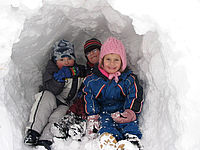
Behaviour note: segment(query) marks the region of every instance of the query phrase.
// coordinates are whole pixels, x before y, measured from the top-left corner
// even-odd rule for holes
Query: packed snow
[[[69,40],[75,44],[75,52],[79,63],[86,63],[83,52],[83,45],[85,41],[92,37],[99,38],[102,42],[110,36],[114,36],[120,39],[125,45],[128,57],[128,63],[138,76],[144,88],[145,101],[142,113],[140,119],[140,125],[143,136],[142,140],[145,150],[199,150],[200,146],[200,111],[199,92],[200,74],[198,70],[200,62],[200,47],[199,42],[200,28],[200,1],[196,0],[170,0],[166,1],[156,0],[128,0],[124,1],[118,0],[36,0],[15,0],[11,1],[5,0],[1,0],[0,3],[0,69],[0,141],[1,149],[10,150],[30,150],[34,148],[23,145],[24,131],[29,115],[31,107],[34,102],[34,94],[38,92],[38,87],[41,83],[41,76],[50,54],[51,47],[54,42],[62,38]],[[86,150],[91,150],[98,149],[98,140],[89,140],[85,136],[81,142],[72,139],[64,140],[54,138],[55,142],[52,146],[52,150],[77,150],[81,149]],[[41,150],[45,148],[40,147],[36,148]]]

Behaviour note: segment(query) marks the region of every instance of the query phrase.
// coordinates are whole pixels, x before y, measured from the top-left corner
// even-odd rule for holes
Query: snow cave
[[[165,52],[163,52],[164,43],[160,42],[160,33],[155,30],[148,31],[144,34],[137,34],[134,25],[135,20],[121,13],[105,2],[91,3],[87,3],[82,7],[75,5],[64,5],[56,3],[50,3],[45,4],[35,13],[26,18],[18,40],[13,44],[12,51],[11,60],[9,64],[9,71],[7,76],[4,81],[5,87],[4,103],[8,113],[8,118],[12,118],[12,122],[7,125],[14,131],[4,135],[6,139],[10,138],[14,141],[12,146],[15,150],[20,149],[27,150],[32,148],[17,144],[23,141],[25,127],[34,99],[34,94],[38,92],[38,87],[41,83],[42,79],[42,73],[50,56],[51,49],[54,42],[60,39],[65,39],[71,41],[75,46],[75,52],[78,63],[85,64],[86,61],[83,50],[83,45],[86,40],[92,37],[96,37],[103,42],[110,36],[114,36],[121,40],[125,44],[128,60],[128,64],[137,75],[144,89],[144,96],[145,100],[142,113],[140,119],[140,126],[143,133],[143,137],[142,141],[146,150],[155,149],[171,150],[176,149],[177,129],[173,125],[177,120],[176,114],[173,113],[177,111],[176,97],[174,88],[169,84],[167,72],[168,64]],[[170,101],[173,95],[175,101]],[[18,135],[17,139],[13,138]]]

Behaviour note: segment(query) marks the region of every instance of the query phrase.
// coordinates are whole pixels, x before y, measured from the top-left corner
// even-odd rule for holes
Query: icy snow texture
[[[127,51],[128,57],[128,63],[141,80],[144,88],[145,96],[145,102],[140,122],[143,135],[142,143],[144,144],[145,150],[198,150],[200,146],[200,130],[198,129],[200,125],[200,107],[198,87],[200,82],[198,70],[198,65],[200,61],[199,49],[199,25],[200,3],[195,0],[170,0],[166,1],[154,0],[129,0],[125,1],[115,0],[62,0],[58,1],[54,0],[31,0],[13,1],[1,0],[0,11],[0,18],[1,22],[0,27],[0,72],[0,116],[1,120],[0,125],[0,141],[1,149],[12,150],[28,150],[33,148],[24,146],[23,141],[25,127],[34,99],[34,94],[38,91],[38,87],[41,83],[41,75],[49,57],[51,46],[57,40],[64,38],[74,43],[78,62],[84,63],[83,45],[86,40],[92,37],[96,37],[103,41],[110,36],[115,36],[124,42]],[[72,149],[71,150],[85,149],[90,150],[97,148],[97,142],[88,140],[84,138],[82,144],[71,140],[64,142],[60,140],[56,140],[52,150]]]

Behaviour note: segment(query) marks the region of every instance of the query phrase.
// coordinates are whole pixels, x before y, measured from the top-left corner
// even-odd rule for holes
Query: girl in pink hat
[[[136,75],[133,74],[132,71],[127,68],[127,64],[125,48],[121,41],[113,37],[109,37],[104,43],[101,48],[99,62],[98,66],[94,68],[93,74],[89,75],[84,81],[85,86],[83,90],[85,94],[84,98],[85,102],[85,110],[88,115],[88,122],[92,122],[98,120],[100,121],[100,126],[94,127],[86,127],[89,129],[99,129],[100,140],[106,138],[101,138],[105,135],[116,139],[116,141],[123,140],[125,139],[137,145],[139,149],[143,149],[139,139],[143,136],[139,129],[137,121],[142,108],[143,98],[143,90],[138,81]],[[101,144],[101,149],[103,146]]]

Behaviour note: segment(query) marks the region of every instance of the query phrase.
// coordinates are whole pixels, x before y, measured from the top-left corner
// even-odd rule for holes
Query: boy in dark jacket
[[[80,96],[70,108],[66,116],[65,116],[58,122],[53,124],[51,130],[51,131],[55,137],[60,138],[65,138],[70,137],[73,139],[77,140],[81,140],[81,137],[85,135],[86,128],[86,122],[88,127],[88,124],[98,124],[98,122],[94,122],[86,121],[86,116],[84,105],[85,105],[83,98],[83,96]],[[99,60],[99,56],[100,52],[101,44],[100,40],[99,40],[95,38],[90,38],[92,39],[87,40],[84,45],[84,50],[85,56],[87,60],[86,69],[86,75],[92,74],[95,64],[97,64]],[[97,133],[98,129],[94,129],[92,128],[90,132],[91,134],[89,135],[97,135]],[[79,89],[81,92],[82,94],[82,87],[84,87],[83,83],[80,89]],[[88,133],[87,131],[86,135]],[[92,132],[94,131],[95,133]]]
[[[45,72],[43,75],[43,84],[42,91],[34,96],[36,100],[32,107],[28,125],[27,124],[26,136],[24,140],[25,144],[33,146],[41,145],[45,147],[45,148],[49,150],[51,149],[51,145],[53,141],[53,135],[50,130],[52,124],[59,121],[66,113],[70,106],[77,96],[78,90],[82,82],[85,75],[85,70],[84,66],[77,65],[75,61],[76,59],[74,53],[74,45],[68,41],[63,39],[55,43],[53,50],[53,56],[51,60],[47,64]]]

